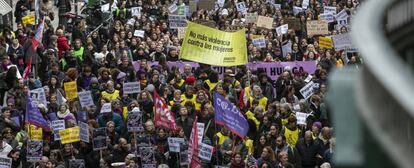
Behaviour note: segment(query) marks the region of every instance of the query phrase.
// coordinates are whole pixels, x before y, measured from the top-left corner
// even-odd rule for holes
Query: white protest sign
[[[172,152],[180,152],[180,144],[183,143],[184,143],[184,138],[177,138],[169,137],[168,139],[169,151]]]
[[[292,44],[289,40],[289,42],[282,46],[282,53],[284,58],[286,58],[286,57],[288,53],[292,53]]]
[[[202,142],[204,132],[204,128],[205,124],[203,123],[198,123],[197,121],[197,126],[198,140],[198,144],[201,144]]]
[[[131,26],[135,25],[135,20],[136,19],[132,18],[128,20],[127,23],[129,25],[133,25]]]
[[[222,8],[224,6],[225,0],[217,0],[217,2],[218,6]]]
[[[344,26],[348,26],[348,20],[346,19],[342,19],[344,20],[338,20],[338,24]]]
[[[348,15],[345,9],[343,10],[337,14],[335,18],[337,19],[335,20],[344,20],[348,18]]]
[[[334,22],[334,15],[331,13],[323,13],[325,14],[320,14],[319,16],[320,20],[324,20],[330,23],[330,22]]]
[[[65,121],[63,120],[55,120],[51,122],[51,127],[54,132],[54,140],[60,140],[59,131],[60,130],[64,130],[65,128]]]
[[[265,48],[266,46],[265,38],[263,37],[259,38],[257,38],[252,40],[253,45],[257,47],[258,48]]]
[[[79,100],[82,107],[87,107],[94,106],[94,103],[92,98],[91,91],[84,91],[82,92],[78,92]]]
[[[134,36],[143,38],[145,33],[145,31],[143,30],[135,30],[134,32]]]
[[[327,13],[333,13],[331,14],[336,15],[337,14],[336,7],[332,6],[324,6],[324,11],[325,15]]]
[[[29,94],[32,100],[36,105],[41,104],[45,105],[46,109],[47,107],[47,103],[48,105],[45,93],[44,88],[43,89],[42,87],[37,89],[31,90],[30,90]]]
[[[238,12],[247,13],[247,10],[245,2],[240,2],[238,3],[237,3],[236,7]]]
[[[346,34],[340,34],[332,36],[332,40],[334,44],[335,51],[344,50],[351,50],[355,48],[353,47],[351,37],[349,33],[344,33]]]
[[[141,15],[141,11],[142,7],[132,7],[131,10],[131,15],[133,16],[140,17]]]
[[[309,5],[309,0],[303,0],[302,3],[302,7],[303,9],[307,9]]]
[[[89,132],[89,127],[87,123],[82,122],[78,123],[80,124],[80,130],[79,132],[80,136],[80,140],[84,142],[89,143],[89,138],[90,140],[89,135],[90,137]]]
[[[169,14],[170,13],[175,13],[173,12],[177,11],[178,7],[176,4],[177,3],[174,3],[168,7]]]
[[[111,103],[107,103],[103,104],[101,108],[100,113],[108,113],[112,111],[111,107]]]
[[[126,82],[128,83],[123,83],[123,92],[127,94],[138,93],[141,91],[140,83],[138,82]]]
[[[258,14],[256,12],[254,13],[246,13],[245,16],[246,23],[256,23],[256,22],[258,18]]]
[[[308,99],[314,92],[314,85],[313,81],[311,81],[302,88],[301,87],[300,92],[305,99]]]
[[[12,160],[11,158],[1,157],[0,158],[0,168],[11,168],[12,164]]]
[[[214,147],[203,143],[202,143],[200,144],[199,145],[199,155],[197,155],[201,158],[199,159],[210,161],[213,153]]]
[[[297,124],[304,125],[306,125],[306,120],[309,115],[310,114],[300,112],[296,112]]]
[[[296,15],[301,12],[303,11],[303,9],[299,7],[295,6],[293,6],[293,14]]]
[[[288,32],[288,24],[283,24],[285,25],[282,25],[276,28],[278,36],[279,35],[281,35],[289,33]]]
[[[105,4],[101,6],[101,10],[102,12],[106,12],[109,11],[110,7],[110,4],[108,3],[106,4]]]

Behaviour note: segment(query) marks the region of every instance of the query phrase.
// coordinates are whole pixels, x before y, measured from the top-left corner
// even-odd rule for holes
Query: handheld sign
[[[305,99],[307,99],[312,95],[314,94],[314,87],[315,83],[312,82],[314,81],[311,81],[302,88],[301,87],[300,92]]]
[[[106,127],[102,127],[93,130],[93,150],[95,151],[105,149],[107,148],[107,143],[106,138],[107,134],[106,131]]]
[[[139,93],[141,90],[140,83],[138,82],[126,82],[128,83],[123,83],[123,92],[127,94]]]
[[[111,107],[111,103],[107,103],[103,104],[103,105],[100,112],[103,113],[108,113],[112,111]]]
[[[144,131],[144,128],[142,122],[142,112],[140,111],[132,111],[128,113],[127,122],[127,126],[128,132],[139,132]]]
[[[89,131],[89,127],[87,123],[81,122],[79,123],[80,127],[80,140],[84,142],[89,143],[89,136],[90,138]]]
[[[81,106],[85,108],[85,107],[89,107],[94,106],[94,103],[92,98],[91,91],[84,91],[82,92],[78,92],[79,99]]]
[[[36,162],[40,161],[42,156],[43,156],[43,140],[28,140],[27,143],[27,155],[26,157],[28,162]]]

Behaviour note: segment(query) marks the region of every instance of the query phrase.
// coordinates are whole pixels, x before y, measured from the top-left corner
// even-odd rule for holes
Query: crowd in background
[[[33,166],[41,168],[60,167],[68,167],[70,158],[83,159],[87,167],[110,167],[113,162],[124,162],[128,168],[141,167],[141,159],[137,153],[136,144],[143,138],[147,138],[155,149],[156,166],[179,167],[180,155],[168,151],[168,137],[180,137],[189,140],[195,116],[206,125],[202,142],[216,147],[211,161],[202,161],[203,167],[211,167],[220,165],[232,168],[257,167],[283,168],[292,167],[300,168],[329,167],[334,166],[333,160],[335,140],[332,136],[334,130],[324,98],[329,85],[327,78],[333,69],[351,65],[357,67],[362,61],[357,52],[320,48],[316,36],[306,36],[306,21],[317,20],[324,6],[335,6],[338,12],[345,9],[350,17],[349,25],[354,12],[359,5],[357,0],[310,0],[308,9],[294,15],[293,6],[303,6],[299,0],[275,0],[274,4],[281,4],[281,9],[277,9],[270,1],[258,0],[244,0],[249,13],[256,12],[260,15],[274,18],[274,28],[281,26],[286,18],[296,18],[300,21],[301,29],[289,29],[287,34],[277,35],[276,30],[260,28],[253,23],[245,24],[245,15],[237,11],[235,3],[242,1],[225,1],[224,6],[211,10],[198,9],[187,17],[188,21],[199,22],[208,20],[213,21],[215,28],[225,31],[233,31],[242,27],[246,28],[247,48],[249,62],[272,62],[317,61],[316,72],[295,72],[287,66],[277,80],[272,80],[265,72],[240,66],[227,68],[221,75],[209,65],[202,64],[196,69],[187,64],[181,69],[168,66],[168,62],[181,61],[178,56],[181,48],[182,39],[178,35],[177,29],[169,29],[168,8],[174,2],[179,7],[189,5],[189,1],[151,0],[118,0],[111,20],[95,31],[91,32],[86,19],[74,19],[70,25],[66,22],[53,27],[51,20],[65,18],[62,13],[70,11],[71,2],[65,0],[54,2],[47,0],[41,0],[40,16],[47,18],[41,44],[36,48],[31,47],[36,30],[36,25],[22,25],[22,17],[35,10],[32,0],[19,0],[14,11],[16,29],[4,23],[0,37],[0,100],[1,106],[0,129],[1,133],[0,156],[12,158],[12,168]],[[106,127],[108,147],[101,151],[93,151],[92,143],[78,142],[61,145],[60,141],[54,140],[53,132],[43,129],[43,157],[36,163],[27,162],[26,155],[29,125],[25,124],[26,98],[30,90],[44,88],[47,104],[38,104],[39,109],[45,119],[49,121],[48,114],[55,113],[59,119],[65,120],[66,128],[77,126],[78,122],[77,112],[84,111],[88,114],[87,122],[91,130],[102,127]],[[216,92],[238,106],[249,123],[248,135],[243,140],[224,127],[214,123],[213,93]],[[173,131],[166,128],[156,128],[154,124],[154,92],[157,92],[173,113],[179,129]],[[72,81],[76,81],[78,91],[90,91],[95,105],[87,108],[82,108],[78,99],[65,101],[66,94],[63,84]],[[128,112],[137,107],[143,114],[143,125],[146,130],[135,136],[127,131],[126,120]],[[314,94],[307,100],[298,91],[306,85],[305,79],[311,74],[312,81],[319,84]],[[135,94],[123,94],[123,82],[140,82],[142,92]],[[267,47],[259,49],[252,44],[253,35],[264,35]],[[335,21],[329,24],[330,35],[346,33],[351,30],[347,27],[337,29]],[[297,124],[296,111],[309,114],[304,125]],[[288,42],[292,42],[292,52],[284,56],[281,47]],[[106,103],[111,103],[112,109],[111,113],[100,114],[101,106]],[[141,17],[131,16],[131,7],[141,7]],[[31,71],[26,79],[20,77],[31,62]],[[145,37],[134,36],[134,30],[145,30]],[[52,13],[53,4],[59,6],[59,13]],[[135,18],[134,24],[127,23],[131,18]],[[139,64],[139,68],[134,67],[133,63]],[[159,64],[150,65],[154,61]],[[69,33],[67,27],[72,27]],[[242,96],[248,95],[247,100]],[[11,119],[17,117],[18,121]]]

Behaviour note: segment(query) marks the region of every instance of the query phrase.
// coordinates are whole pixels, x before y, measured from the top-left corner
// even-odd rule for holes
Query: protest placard
[[[41,140],[43,139],[43,135],[42,128],[30,124],[29,127],[29,135],[30,139],[37,140]]]
[[[134,36],[144,38],[145,32],[144,30],[135,30],[134,32]]]
[[[177,28],[177,36],[179,39],[183,39],[185,35],[186,29],[185,27],[181,27]]]
[[[258,18],[258,14],[256,12],[254,13],[246,13],[245,16],[245,22],[248,23],[256,23]]]
[[[60,137],[61,139],[61,144],[71,143],[75,142],[79,142],[80,141],[79,130],[79,126],[75,126],[77,127],[73,127],[62,130],[59,130]]]
[[[40,104],[46,105],[45,106],[47,109],[48,102],[46,98],[45,92],[43,87],[37,89],[31,90],[30,91],[30,96],[33,103],[35,103],[36,106]]]
[[[203,9],[209,11],[215,9],[215,0],[199,0],[198,3],[198,5],[199,9]]]
[[[128,18],[127,25],[129,25],[134,26],[135,24],[135,19],[133,18],[129,19]]]
[[[333,43],[334,45],[335,51],[344,50],[351,50],[355,48],[353,47],[351,37],[349,33],[344,33],[346,34],[340,34],[332,36]]]
[[[236,5],[236,7],[237,11],[245,14],[246,12],[247,14],[247,8],[245,2],[238,2]]]
[[[84,159],[69,159],[69,168],[86,168],[85,162]]]
[[[0,168],[11,168],[12,164],[12,160],[11,158],[1,157],[0,158]]]
[[[94,106],[94,103],[92,98],[91,91],[81,91],[83,92],[78,92],[79,100],[80,103],[83,108]]]
[[[142,92],[141,91],[140,83],[138,82],[125,82],[127,83],[123,83],[123,92],[126,94],[130,94]]]
[[[259,27],[268,29],[272,29],[273,27],[273,21],[274,19],[270,17],[260,16],[258,16],[256,24],[258,28]]]
[[[188,151],[189,150],[185,150],[181,152],[180,155],[180,166],[187,166],[189,164]]]
[[[283,24],[285,25],[282,25],[276,28],[277,35],[280,36],[284,34],[287,34],[288,32],[288,27],[289,29],[288,24]]]
[[[101,108],[100,113],[107,113],[112,112],[112,108],[111,103],[104,103]]]
[[[324,13],[319,15],[319,19],[322,20],[329,22],[327,23],[334,22],[334,15],[331,13]]]
[[[139,149],[141,157],[141,165],[144,167],[155,167],[156,161],[155,163],[154,148],[152,147],[139,147]]]
[[[106,138],[107,136],[106,127],[100,127],[102,128],[93,129],[93,150],[95,151],[105,149],[107,148],[107,143]]]
[[[330,49],[334,48],[333,47],[332,37],[331,39],[331,37],[319,37],[319,47]]]
[[[87,122],[88,118],[88,113],[84,111],[79,111],[75,114],[78,114],[76,115],[78,122]]]
[[[101,11],[103,12],[105,12],[109,11],[110,8],[110,4],[109,3],[105,3],[107,4],[103,4],[101,7]]]
[[[131,16],[135,16],[139,18],[140,16],[141,18],[141,11],[142,7],[132,7],[131,10]]]
[[[215,29],[191,22],[189,22],[180,53],[179,58],[207,64],[211,65],[230,66],[242,65],[247,64],[246,37],[244,28],[239,31],[230,33],[222,31]]]
[[[33,140],[29,139],[27,142],[27,153],[26,158],[28,162],[36,162],[40,161],[42,156],[43,156],[43,140]]]
[[[329,34],[328,25],[329,24],[325,21],[307,21],[307,32],[308,36],[321,35]]]
[[[303,11],[303,9],[301,7],[293,6],[293,13],[295,16],[299,13]]]
[[[23,26],[34,25],[35,25],[35,16],[33,15],[29,15],[22,17],[22,22]]]
[[[309,115],[310,114],[300,112],[296,112],[297,124],[300,125],[306,125],[306,120]]]
[[[169,13],[171,14],[177,11],[178,7],[176,4],[176,3],[173,2],[173,4],[171,4],[168,8]]]
[[[348,15],[345,9],[342,10],[342,11],[337,14],[335,18],[337,19],[335,20],[344,20],[348,19]]]
[[[65,121],[63,120],[55,120],[51,122],[51,127],[53,131],[54,135],[54,140],[60,140],[59,131],[60,130],[64,130],[65,128]]]
[[[324,6],[324,13],[333,13],[331,14],[336,15],[337,14],[336,7],[334,6]]]
[[[292,53],[292,44],[290,40],[289,42],[282,46],[282,53],[284,58],[286,58],[286,57],[288,53]]]
[[[257,47],[258,48],[265,48],[266,46],[266,42],[264,37],[260,37],[262,38],[256,38],[252,40],[253,45]]]
[[[128,113],[127,122],[127,126],[128,132],[139,132],[144,131],[144,129],[142,121],[142,111],[132,111]]]
[[[186,16],[180,15],[169,15],[168,18],[169,24],[169,28],[173,29],[177,29],[179,27],[187,27],[187,21]]]
[[[84,142],[89,143],[89,136],[90,138],[89,131],[89,127],[87,123],[83,122],[79,122],[80,130],[80,140]]]
[[[205,124],[203,123],[201,123],[197,122],[197,129],[198,137],[197,135],[198,141],[198,143],[201,144],[203,139],[204,131]]]
[[[300,92],[305,99],[307,99],[313,94],[315,90],[314,89],[314,84],[316,84],[312,82],[314,81],[310,81],[310,82],[305,85],[305,86],[300,89]]]
[[[183,143],[184,143],[184,138],[178,138],[172,137],[168,137],[168,141],[169,151],[172,152],[180,152],[180,144]]]
[[[65,82],[64,84],[64,88],[66,95],[67,100],[71,101],[72,100],[76,99],[78,97],[78,93],[77,88],[76,81],[72,81],[70,82]]]
[[[203,143],[200,143],[199,146],[199,155],[197,155],[201,158],[200,159],[208,161],[210,161],[213,154],[214,147]]]

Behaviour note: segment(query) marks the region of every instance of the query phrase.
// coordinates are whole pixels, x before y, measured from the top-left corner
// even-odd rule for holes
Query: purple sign
[[[214,95],[215,120],[215,122],[220,125],[223,125],[236,134],[240,137],[243,138],[245,137],[249,129],[249,125],[247,121],[237,107],[222,96],[215,92]]]
[[[267,62],[249,63],[245,66],[251,70],[255,71],[259,69],[260,69],[266,72],[269,77],[273,80],[277,80],[278,76],[282,74],[285,67],[290,67],[291,70],[295,73],[299,73],[306,72],[313,75],[316,70],[317,61],[297,61],[293,62]],[[193,70],[194,70],[199,67],[199,64],[195,62],[183,62],[177,61],[179,62],[168,62],[167,64],[169,68],[172,68],[173,66],[178,67],[180,72],[183,72],[184,66],[187,64],[191,66]],[[226,69],[231,67],[211,66],[211,68],[218,72],[220,78],[222,78],[224,73]],[[140,68],[140,62],[133,62],[134,67],[137,72]],[[150,66],[158,65],[158,62],[148,62],[146,63]]]

